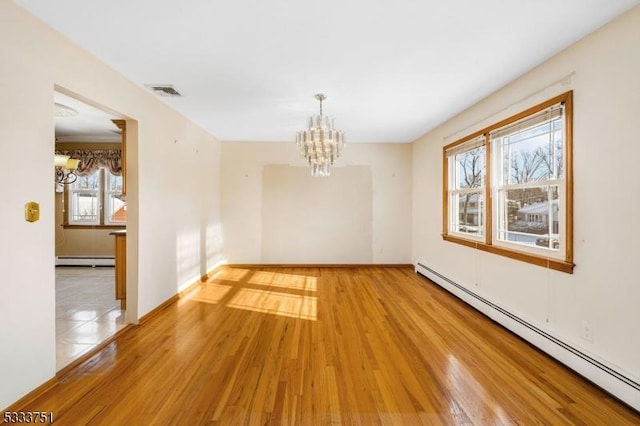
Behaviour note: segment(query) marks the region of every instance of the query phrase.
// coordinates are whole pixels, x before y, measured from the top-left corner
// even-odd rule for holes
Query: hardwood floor
[[[364,267],[360,268],[301,268],[223,269],[207,283],[136,328],[127,331],[103,351],[60,380],[52,390],[30,403],[24,410],[52,411],[58,424],[330,424],[617,424],[640,424],[639,415],[415,273],[411,268]]]

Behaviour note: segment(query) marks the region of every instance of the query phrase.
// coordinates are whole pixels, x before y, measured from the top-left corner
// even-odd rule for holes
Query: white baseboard
[[[559,337],[541,329],[519,317],[419,262],[415,266],[416,272],[426,277],[493,320],[535,346],[560,362],[635,409],[640,411],[640,383],[600,361]]]
[[[56,256],[56,260],[55,262],[56,266],[115,266],[115,258],[112,256]]]

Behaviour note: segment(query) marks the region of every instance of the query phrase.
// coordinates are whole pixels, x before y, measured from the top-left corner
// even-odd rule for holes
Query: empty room
[[[640,424],[640,284],[634,221],[640,214],[639,181],[636,160],[640,159],[640,0],[536,2],[479,1],[223,1],[143,2],[0,0],[1,151],[6,161],[0,215],[4,245],[0,257],[0,422],[78,424],[309,424]]]

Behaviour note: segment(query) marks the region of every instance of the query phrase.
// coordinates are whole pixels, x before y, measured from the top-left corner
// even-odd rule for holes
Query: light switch
[[[39,208],[39,204],[35,202],[28,202],[25,206],[25,220],[29,222],[35,222],[39,220],[39,216],[40,212]]]

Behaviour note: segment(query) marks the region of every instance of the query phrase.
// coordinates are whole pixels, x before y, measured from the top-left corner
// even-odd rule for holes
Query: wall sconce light
[[[79,159],[74,159],[69,156],[65,155],[56,154],[54,157],[54,164],[56,171],[56,184],[70,184],[76,181],[77,176],[74,172],[78,168],[80,161]]]

